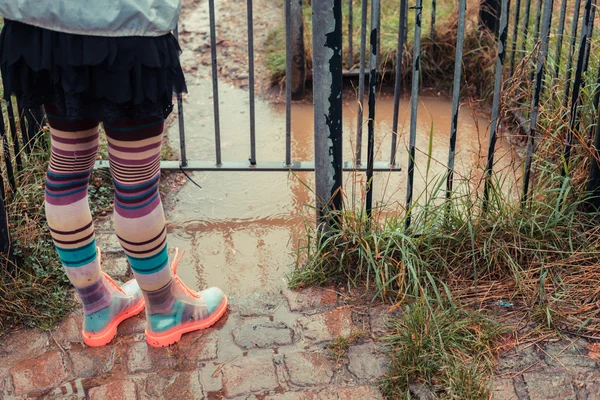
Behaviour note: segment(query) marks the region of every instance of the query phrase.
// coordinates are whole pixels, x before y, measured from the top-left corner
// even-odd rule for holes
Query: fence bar
[[[436,13],[436,0],[432,0],[431,20],[431,26],[430,37],[432,41],[435,40],[435,33]]]
[[[411,209],[413,194],[414,171],[415,165],[416,127],[417,128],[418,95],[419,91],[420,59],[420,51],[422,20],[422,0],[417,0],[415,10],[415,25],[414,46],[411,95],[411,112],[410,129],[409,148],[408,171],[406,206],[407,215],[405,221],[405,229],[409,229],[411,222]]]
[[[584,7],[583,27],[580,42],[579,51],[574,80],[573,89],[571,100],[569,120],[569,127],[567,131],[566,136],[562,167],[562,176],[565,177],[567,175],[570,156],[572,148],[573,134],[578,127],[579,121],[577,117],[580,100],[580,90],[582,82],[582,76],[585,71],[583,70],[586,56],[586,50],[591,29],[591,16],[592,0],[586,0]]]
[[[254,88],[255,84],[254,69],[254,53],[253,30],[253,7],[252,0],[247,0],[247,18],[248,40],[248,58],[249,62],[248,66],[249,74],[249,101],[250,123],[250,165],[256,165],[256,151],[255,122],[255,97]]]
[[[466,6],[466,0],[459,0],[459,9],[457,39],[454,72],[452,103],[452,115],[450,131],[450,139],[448,163],[447,189],[446,194],[446,198],[450,198],[453,186],[453,176],[454,168],[458,118],[459,106],[460,88],[461,84],[462,64],[464,41]]]
[[[566,8],[568,0],[562,0],[561,7],[560,11],[559,24],[557,31],[557,40],[555,54],[555,68],[553,77],[552,82],[552,87],[554,87],[559,74],[560,60],[562,49],[562,43],[563,39],[566,16]]]
[[[531,0],[526,0],[524,20],[523,31],[522,35],[523,37],[521,45],[521,57],[523,57],[526,51],[527,39],[528,38],[529,26],[530,13],[531,5]]]
[[[348,0],[348,70],[351,70],[353,65],[353,0]]]
[[[10,185],[13,191],[17,190],[16,189],[16,182],[13,169],[12,162],[8,140],[8,136],[6,131],[6,127],[3,112],[0,106],[0,135],[2,142],[2,146],[5,164],[6,165],[7,177]]]
[[[291,0],[285,0],[285,19],[286,41],[286,81],[285,90],[286,112],[286,165],[291,165],[291,97],[292,75],[292,36],[291,13]]]
[[[31,154],[32,150],[32,137],[33,133],[28,131],[26,124],[26,120],[25,115],[26,111],[19,106],[20,102],[21,101],[17,100],[17,107],[19,118],[19,127],[23,143],[23,149],[25,152],[25,154]]]
[[[395,82],[394,93],[394,107],[393,112],[392,137],[390,163],[391,166],[396,165],[397,139],[398,135],[399,104],[400,104],[402,73],[402,64],[404,48],[404,32],[407,28],[407,24],[408,0],[400,0],[400,9],[398,33],[398,44],[396,62]]]
[[[15,120],[12,98],[7,101],[7,108],[9,121],[9,125],[11,133],[11,137],[13,144],[13,148],[15,156],[17,171],[22,171],[22,164],[20,151],[20,147],[16,125]]]
[[[355,159],[356,157],[356,165],[359,166],[362,164],[361,158],[362,148],[363,115],[364,107],[365,75],[366,53],[367,6],[368,4],[368,0],[362,0],[361,27],[361,45],[360,49],[359,82],[358,104],[357,127],[356,152]]]
[[[538,49],[538,42],[539,38],[540,28],[542,9],[543,0],[538,0],[536,13],[536,17],[534,31],[532,52]],[[535,69],[530,69],[529,78],[530,82],[534,80]]]
[[[591,205],[595,211],[600,210],[600,163],[599,165],[600,157],[600,115],[598,106],[600,101],[600,62],[599,62],[597,71],[596,90],[594,101],[594,108],[596,112],[596,125],[590,128],[590,132],[593,134],[595,129],[595,135],[593,140],[592,155],[590,163],[590,167],[587,190],[589,196],[588,205]]]
[[[516,5],[515,18],[513,28],[511,56],[510,77],[512,77],[514,73],[516,50],[518,38],[518,31],[520,15],[521,0],[516,0]],[[562,0],[565,1],[567,0]]]
[[[312,2],[313,73],[314,131],[315,161],[315,175],[317,207],[317,222],[320,229],[325,231],[336,221],[331,218],[329,211],[342,209],[342,58],[342,0],[319,0]]]
[[[491,188],[492,180],[492,171],[494,163],[494,156],[497,137],[497,131],[500,102],[500,93],[502,86],[502,72],[506,55],[506,42],[508,23],[508,0],[502,0],[500,27],[498,39],[498,45],[495,75],[495,82],[493,98],[492,112],[487,161],[485,173],[485,181],[483,199],[483,209],[487,210],[489,199],[489,192]]]
[[[571,34],[569,46],[569,51],[566,70],[565,79],[565,88],[563,98],[563,107],[567,107],[570,91],[571,77],[573,60],[578,27],[580,10],[581,0],[575,0],[575,3],[573,17],[571,28]]]
[[[0,268],[7,268],[7,266],[2,264],[2,262],[7,260],[11,256],[10,252],[11,248],[11,244],[8,223],[8,219],[4,203],[4,194],[0,192],[0,254],[3,255],[3,260],[0,260]]]
[[[366,211],[369,218],[372,212],[373,178],[374,152],[374,132],[375,116],[376,98],[378,79],[378,61],[380,17],[380,0],[372,0],[371,7],[371,22],[370,45],[371,45],[370,60],[369,91],[369,98],[368,102],[369,106],[368,133],[367,153],[366,194]]]
[[[592,3],[591,13],[590,20],[590,24],[588,32],[588,39],[586,43],[584,61],[583,70],[584,74],[588,69],[590,54],[591,48],[591,44],[593,33],[595,16],[596,8],[595,4],[595,0]],[[583,81],[582,84],[586,84]]]
[[[542,44],[540,50],[540,54],[537,59],[534,89],[534,95],[532,100],[530,124],[527,141],[527,150],[525,162],[524,184],[522,202],[523,206],[526,206],[529,199],[529,187],[531,171],[531,167],[534,148],[534,143],[536,135],[537,117],[538,118],[540,97],[543,87],[544,81],[545,67],[548,51],[550,32],[552,14],[553,0],[545,0],[544,5],[544,9],[542,33]]]
[[[221,150],[220,123],[219,108],[218,77],[217,52],[216,30],[215,23],[215,11],[214,0],[209,0],[209,17],[211,41],[212,76],[213,99],[214,115],[215,142],[216,152],[216,165],[222,165]]]
[[[178,126],[179,130],[180,150],[180,167],[186,167],[188,162],[187,159],[186,150],[185,131],[184,127],[183,104],[182,94],[177,92],[177,106]],[[177,24],[173,32],[176,39],[179,40],[178,28]]]
[[[41,108],[35,108],[27,110],[28,131],[32,137],[32,146],[35,147],[38,145],[39,141],[44,139],[40,135],[42,128],[43,113]]]

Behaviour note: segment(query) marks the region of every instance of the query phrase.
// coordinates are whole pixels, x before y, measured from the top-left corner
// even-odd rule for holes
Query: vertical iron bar
[[[566,108],[568,104],[568,100],[570,92],[570,87],[573,62],[574,53],[578,27],[580,10],[581,0],[575,0],[575,4],[573,18],[571,28],[571,34],[569,46],[569,51],[566,70],[565,79],[565,88],[564,92],[562,105]]]
[[[6,166],[7,176],[9,184],[13,191],[17,190],[16,189],[16,184],[10,151],[8,139],[8,135],[6,131],[6,127],[4,119],[4,115],[0,106],[0,135],[2,142],[2,146],[5,164]]]
[[[348,0],[348,70],[351,70],[353,65],[353,0]]]
[[[18,135],[15,120],[12,98],[7,101],[7,108],[9,121],[9,125],[11,133],[11,137],[13,144],[13,148],[15,156],[17,171],[22,171],[22,165]]]
[[[523,31],[522,35],[523,37],[521,45],[521,58],[525,55],[528,36],[529,28],[530,13],[531,5],[531,0],[526,0],[525,11],[524,20]]]
[[[317,222],[321,231],[326,231],[336,220],[331,217],[330,211],[342,209],[342,76],[342,0],[317,0],[312,3],[313,74],[315,170],[317,209]]]
[[[446,198],[450,198],[453,187],[453,177],[455,157],[456,142],[460,92],[462,69],[462,64],[464,41],[466,6],[466,0],[459,0],[459,9],[456,51],[455,55],[454,78],[453,84],[452,107],[452,117],[450,131],[450,139],[448,163],[447,189],[446,194]]]
[[[398,44],[396,60],[395,85],[394,90],[394,104],[392,130],[392,138],[390,162],[390,166],[396,166],[396,160],[398,129],[399,109],[401,92],[402,70],[402,66],[405,38],[404,32],[407,28],[408,0],[400,0],[400,9],[398,31]]]
[[[587,187],[587,191],[589,196],[588,204],[593,206],[594,211],[600,210],[600,163],[599,165],[600,157],[600,113],[598,108],[600,97],[600,62],[599,62],[597,71],[596,90],[594,101],[594,106],[596,113],[596,125],[590,128],[590,133],[595,133],[592,150],[589,175]]]
[[[514,73],[516,50],[518,38],[518,31],[520,15],[521,0],[517,0],[516,3],[515,20],[514,20],[512,40],[511,47],[511,58],[510,73],[510,77],[512,77]]]
[[[382,72],[383,68],[381,64],[381,31],[382,30],[378,29],[377,44],[377,62],[376,62],[378,70],[378,71]],[[379,4],[378,9],[378,17],[377,26],[380,27],[381,25],[381,9],[382,5],[381,0],[377,3]]]
[[[20,102],[17,98],[17,108],[19,119],[19,127],[23,143],[23,149],[26,154],[31,154],[32,150],[32,133],[28,131],[26,124],[26,120],[25,115],[26,111],[20,106]]]
[[[218,74],[217,55],[217,49],[215,15],[215,11],[214,0],[209,0],[209,17],[211,41],[212,77],[213,98],[214,116],[215,139],[216,157],[216,165],[219,166],[222,164],[221,151],[220,123],[219,110]]]
[[[285,90],[286,112],[286,166],[291,165],[291,96],[292,74],[291,66],[292,62],[292,38],[291,15],[291,0],[285,0],[285,20],[286,42],[286,81]]]
[[[416,133],[417,125],[418,100],[420,71],[420,52],[421,40],[422,18],[422,0],[417,0],[415,8],[415,25],[414,46],[412,76],[411,102],[410,138],[409,143],[408,175],[407,184],[406,209],[407,215],[405,221],[405,229],[409,229],[411,222],[411,208],[412,204],[415,160]]]
[[[579,51],[574,80],[573,89],[571,100],[569,120],[569,128],[567,129],[562,167],[562,175],[564,178],[567,174],[572,147],[573,133],[577,130],[579,121],[577,117],[580,98],[580,90],[582,82],[582,76],[585,71],[583,70],[586,56],[586,49],[592,22],[590,17],[592,14],[591,10],[592,6],[592,0],[586,0],[584,7],[583,26],[580,41]]]
[[[534,30],[533,45],[532,51],[534,51],[537,47],[539,38],[540,28],[542,9],[543,0],[538,0],[536,14],[535,26]],[[534,69],[530,69],[529,78],[529,82],[533,81],[534,77]],[[537,57],[533,58],[536,59]]]
[[[595,4],[595,0],[594,0],[592,4],[590,20],[590,25],[588,31],[588,39],[586,42],[584,61],[583,70],[584,74],[588,70],[589,60],[591,48],[591,44],[593,33],[595,17],[596,8]],[[582,83],[585,84],[585,82]]]
[[[487,161],[485,173],[485,181],[483,199],[483,210],[487,210],[489,199],[489,193],[492,183],[492,173],[494,162],[494,156],[497,137],[497,131],[500,103],[500,92],[502,88],[502,74],[506,53],[506,42],[508,22],[508,0],[502,0],[500,27],[499,31],[497,56],[495,72],[495,82],[493,98],[492,112]]]
[[[372,0],[371,7],[371,18],[370,47],[371,48],[370,59],[369,94],[368,144],[367,145],[366,200],[366,208],[367,216],[371,217],[372,212],[373,182],[374,146],[374,131],[376,104],[376,98],[378,79],[378,61],[380,17],[380,0]]]
[[[436,13],[436,0],[432,0],[431,20],[430,37],[433,42],[435,39],[435,33]]]
[[[254,69],[254,53],[253,30],[253,7],[252,0],[247,0],[247,17],[248,39],[248,58],[249,62],[248,66],[249,72],[249,101],[250,123],[250,165],[255,166],[256,164],[256,148],[255,125],[255,97],[254,88],[255,84]]]
[[[186,143],[185,138],[184,119],[183,112],[183,101],[181,93],[177,93],[176,97],[177,99],[177,110],[178,122],[180,145],[180,167],[187,167]],[[176,39],[179,40],[178,25],[176,25],[173,33]]]
[[[553,77],[552,82],[552,87],[554,87],[559,74],[560,60],[561,56],[564,31],[566,16],[566,8],[568,0],[562,0],[561,7],[560,11],[559,24],[557,32],[557,41],[555,53],[555,68]]]
[[[10,235],[8,223],[8,219],[4,203],[4,194],[0,192],[0,253],[3,257],[0,261],[0,268],[6,268],[6,265],[2,265],[2,263],[10,258],[11,246]]]
[[[537,60],[533,100],[532,98],[530,124],[527,141],[527,150],[525,162],[524,183],[522,205],[526,206],[529,199],[529,188],[531,172],[531,167],[536,134],[537,119],[539,111],[540,96],[543,88],[545,69],[545,65],[548,53],[549,40],[552,15],[553,0],[545,0],[544,9],[542,33],[542,44],[540,50],[540,54]]]
[[[359,166],[362,164],[361,156],[362,150],[362,140],[363,122],[364,102],[365,80],[366,48],[367,11],[368,0],[362,0],[361,27],[361,41],[360,54],[359,77],[358,109],[357,124],[356,156],[355,154],[356,161],[356,165]]]

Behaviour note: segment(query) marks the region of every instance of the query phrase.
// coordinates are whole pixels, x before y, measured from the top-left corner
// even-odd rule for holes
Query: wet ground
[[[198,289],[211,284],[220,286],[233,294],[253,292],[260,288],[282,287],[284,277],[293,265],[294,254],[306,223],[311,224],[315,217],[310,208],[314,201],[310,188],[314,186],[314,173],[256,172],[214,172],[191,173],[191,178],[203,188],[188,182],[177,195],[175,210],[167,212],[171,226],[171,245],[187,249],[190,255],[181,263],[180,272],[186,282],[195,282]],[[415,174],[415,199],[425,190],[427,178],[429,184],[443,178],[447,166],[451,104],[446,98],[422,97],[417,128],[417,166]],[[188,160],[215,161],[215,147],[211,81],[200,79],[190,86],[184,108]],[[220,83],[221,144],[223,161],[247,161],[250,153],[248,92],[226,83]],[[459,113],[456,167],[458,180],[467,176],[474,186],[479,182],[487,151],[487,132],[489,121],[464,106]],[[374,200],[392,210],[401,210],[406,194],[409,106],[408,99],[403,99],[400,106],[400,124],[402,128],[399,140],[397,159],[402,171],[376,173],[374,184]],[[285,162],[285,108],[281,105],[272,105],[257,98],[256,111],[257,160]],[[292,107],[292,158],[296,161],[313,161],[313,113],[311,103],[298,103]],[[390,160],[393,99],[383,97],[377,101],[375,130],[376,138],[376,161]],[[356,137],[356,102],[348,100],[344,109],[344,154],[347,161],[353,160]],[[364,173],[345,173],[345,190],[348,202],[361,202],[365,179]],[[509,170],[514,153],[500,141],[496,169]],[[178,126],[174,123],[168,133],[174,147],[179,149]],[[430,171],[426,172],[430,134],[432,138]],[[362,155],[366,158],[367,127],[365,123]]]

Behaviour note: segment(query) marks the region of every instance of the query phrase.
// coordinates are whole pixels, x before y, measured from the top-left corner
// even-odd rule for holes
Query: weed
[[[503,333],[503,328],[497,323],[485,318],[479,313],[453,307],[446,307],[421,299],[405,307],[403,315],[395,318],[390,323],[390,334],[381,339],[392,348],[390,369],[382,385],[383,392],[389,399],[407,398],[412,383],[424,384],[441,398],[458,399],[488,399],[488,380],[494,364],[494,345]]]
[[[348,349],[354,344],[355,344],[365,337],[365,332],[361,330],[354,330],[348,337],[340,336],[338,337],[328,344],[328,356],[334,360],[336,364],[340,364],[340,362],[346,355]]]

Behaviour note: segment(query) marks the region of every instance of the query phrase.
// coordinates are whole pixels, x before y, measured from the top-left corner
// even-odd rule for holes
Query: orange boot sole
[[[170,329],[164,332],[158,333],[151,333],[146,328],[146,340],[149,345],[155,347],[165,347],[178,342],[183,334],[208,328],[215,324],[226,312],[228,303],[226,296],[215,312],[209,317],[199,321],[195,321],[183,324]]]

